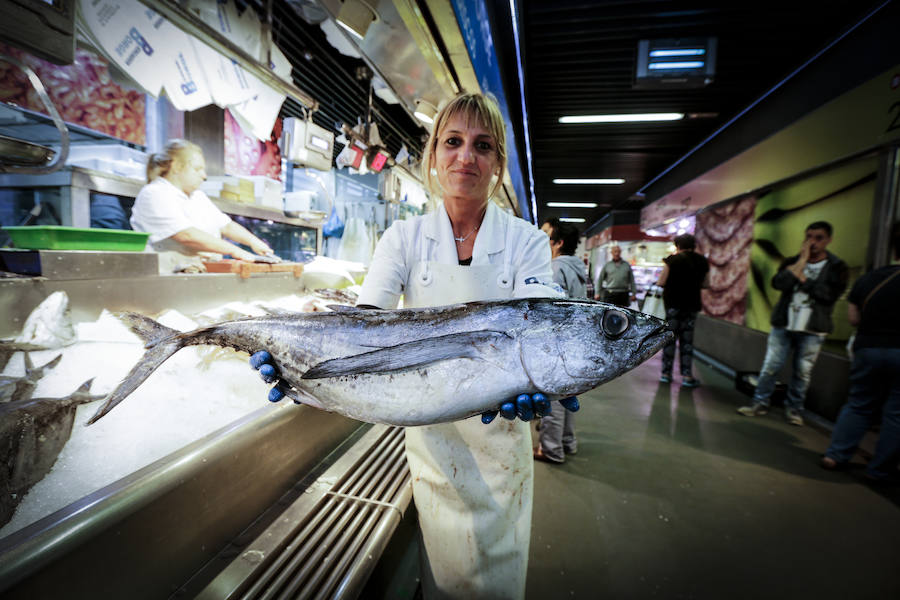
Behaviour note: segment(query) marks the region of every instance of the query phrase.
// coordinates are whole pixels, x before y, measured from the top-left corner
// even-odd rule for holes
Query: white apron
[[[422,535],[423,553],[423,596],[428,600],[439,598],[480,599],[524,599],[532,513],[533,467],[531,438],[528,424],[519,420],[508,421],[500,417],[487,426],[477,416],[457,422],[406,428],[406,448]],[[422,260],[413,267],[405,290],[404,307],[421,307],[479,300],[498,300],[512,297],[512,277],[507,260],[505,265],[458,266],[426,261]]]

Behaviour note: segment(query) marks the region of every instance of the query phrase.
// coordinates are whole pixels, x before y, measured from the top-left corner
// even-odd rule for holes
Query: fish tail
[[[175,330],[164,326],[150,318],[134,313],[121,313],[116,316],[146,343],[147,350],[138,362],[123,380],[109,395],[103,404],[86,424],[91,425],[108,413],[138,387],[166,360],[182,348],[191,344],[191,338]]]
[[[115,316],[135,334],[143,340],[147,348],[154,346],[163,339],[180,335],[179,331],[169,328],[154,320],[138,313],[128,312],[115,313]]]

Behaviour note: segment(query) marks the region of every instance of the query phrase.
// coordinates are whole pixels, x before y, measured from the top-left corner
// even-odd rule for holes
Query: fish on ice
[[[521,299],[515,300],[476,302],[438,307],[393,310],[361,309],[334,305],[334,312],[265,316],[224,322],[181,333],[137,313],[123,313],[117,316],[145,341],[146,353],[87,423],[96,422],[134,391],[159,366],[181,348],[191,345],[214,345],[249,352],[268,349],[280,371],[282,384],[294,400],[366,422],[411,426],[449,422],[494,410],[516,394],[541,392],[552,400],[584,393],[632,369],[657,352],[673,336],[663,321],[635,311],[595,301],[564,299]]]
[[[0,526],[5,525],[12,517],[16,507],[28,491],[50,471],[70,436],[78,405],[100,400],[103,396],[90,394],[91,379],[82,384],[74,393],[62,398],[28,398],[0,404],[0,447],[5,451],[5,458],[0,464]]]

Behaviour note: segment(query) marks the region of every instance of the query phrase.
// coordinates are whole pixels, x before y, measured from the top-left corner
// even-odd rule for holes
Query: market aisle
[[[568,598],[816,598],[900,598],[900,490],[874,491],[852,474],[825,472],[816,462],[829,441],[821,431],[787,425],[779,407],[765,417],[751,419],[736,414],[735,408],[748,399],[734,389],[730,380],[702,364],[694,367],[704,385],[694,390],[657,383],[660,368],[658,356],[636,370],[582,397],[578,426],[579,452],[560,466],[536,462],[536,493],[527,593],[529,599]]]

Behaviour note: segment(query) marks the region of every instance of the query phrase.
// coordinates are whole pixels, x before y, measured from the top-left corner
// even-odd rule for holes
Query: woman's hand
[[[271,388],[268,394],[268,400],[272,402],[279,402],[286,394],[280,381],[280,375],[274,363],[271,354],[267,351],[263,350],[255,353],[250,357],[250,364],[253,369],[258,370],[262,379],[267,383],[275,383],[275,386]]]
[[[482,423],[487,424],[492,422],[498,414],[509,420],[519,418],[524,421],[529,421],[536,417],[542,417],[552,413],[551,403],[543,394],[537,393],[533,395],[523,394],[502,404],[499,410],[487,411],[482,414]],[[573,396],[559,400],[565,409],[575,413],[580,407],[577,397]]]
[[[255,241],[251,241],[249,245],[253,252],[259,255],[266,256],[274,256],[274,251],[266,244],[260,240],[256,239]]]

